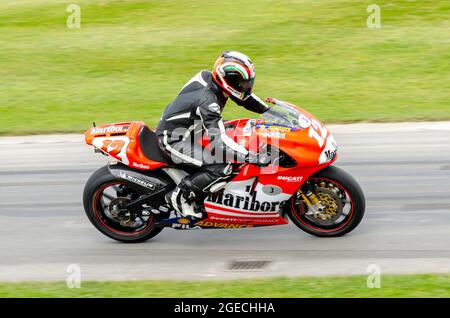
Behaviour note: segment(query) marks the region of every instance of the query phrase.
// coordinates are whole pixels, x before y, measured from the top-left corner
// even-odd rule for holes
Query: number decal
[[[327,129],[320,124],[317,120],[313,119],[311,121],[311,125],[309,129],[309,137],[316,139],[318,143],[319,147],[322,147],[324,143],[328,133]]]
[[[120,153],[125,143],[123,140],[104,140],[102,144],[102,145],[101,149],[106,152],[110,153],[111,155],[116,156]]]
[[[128,164],[129,162],[127,155],[127,150],[130,140],[127,136],[113,136],[109,137],[97,137],[93,139],[92,144],[103,152],[110,155],[116,159],[118,159],[124,163],[124,164]]]

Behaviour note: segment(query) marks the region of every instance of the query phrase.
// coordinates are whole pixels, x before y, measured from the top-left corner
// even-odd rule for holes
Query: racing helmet
[[[225,51],[216,61],[213,68],[212,75],[215,82],[222,90],[238,99],[242,101],[248,98],[252,93],[255,76],[254,65],[248,56],[236,51]]]

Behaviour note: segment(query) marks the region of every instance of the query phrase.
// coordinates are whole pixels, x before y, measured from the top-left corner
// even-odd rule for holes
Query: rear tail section
[[[161,155],[156,144],[156,135],[143,122],[137,121],[125,122],[92,127],[85,132],[85,140],[88,145],[94,146],[96,150],[112,157],[133,168],[141,170],[152,170],[166,165],[165,159]]]

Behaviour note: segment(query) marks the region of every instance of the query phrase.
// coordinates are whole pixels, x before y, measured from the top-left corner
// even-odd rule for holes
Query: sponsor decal
[[[182,224],[176,223],[172,223],[172,226],[171,227],[175,229],[198,229],[201,227],[195,226],[191,226],[188,224]]]
[[[137,177],[127,174],[124,172],[120,172],[119,175],[119,177],[124,178],[122,179],[128,180],[132,182],[140,185],[149,189],[154,190],[155,188],[155,184]]]
[[[225,77],[226,73],[225,75],[225,72],[222,67],[219,66],[216,68],[217,72],[221,75],[219,76]]]
[[[210,214],[209,219],[212,220],[216,220],[229,223],[238,222],[247,222],[252,224],[261,223],[273,224],[275,222],[280,218],[280,216],[276,216],[272,218],[255,218],[237,217],[239,218],[233,217],[218,217]]]
[[[278,178],[276,179],[289,182],[300,182],[303,178],[303,176],[278,176]]]
[[[188,224],[192,221],[186,218],[180,218],[176,221],[180,224]]]
[[[240,218],[234,217],[221,216],[221,217],[216,216],[212,215],[209,215],[209,219],[212,220],[224,221],[230,223],[236,222],[240,221]]]
[[[201,221],[195,224],[196,225],[204,227],[223,228],[249,228],[253,227],[253,225],[247,224],[239,224],[229,223],[215,222],[205,221]]]
[[[99,127],[95,127],[91,128],[91,132],[90,133],[91,135],[109,133],[116,133],[128,131],[129,127],[130,126],[120,126],[112,125],[114,126]]]
[[[236,209],[249,211],[278,212],[280,206],[285,202],[283,201],[274,201],[270,202],[266,201],[261,202],[256,199],[256,192],[253,193],[251,197],[247,196],[235,196],[229,193],[225,194],[222,192],[217,193],[213,193],[209,195],[206,201],[217,204]]]
[[[338,149],[337,144],[333,136],[331,134],[327,139],[326,145],[319,158],[319,164],[322,164],[334,159],[336,157]]]
[[[145,164],[133,162],[132,165],[133,166],[137,168],[144,169],[149,169],[151,168],[147,165],[143,165]]]
[[[285,135],[284,133],[276,132],[262,132],[260,135],[263,137],[268,138],[272,138],[285,139]]]
[[[268,124],[258,124],[257,126],[256,124],[256,129],[265,131],[264,130],[272,132],[284,133],[291,132],[295,131],[295,128],[280,125]]]
[[[327,161],[331,161],[330,160],[334,159],[337,153],[337,149],[333,150],[326,150],[324,153],[327,159]]]

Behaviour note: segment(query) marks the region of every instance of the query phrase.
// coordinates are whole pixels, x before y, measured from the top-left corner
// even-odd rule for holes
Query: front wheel
[[[157,220],[154,215],[144,217],[142,216],[136,218],[119,216],[117,212],[117,207],[121,204],[123,204],[135,199],[144,194],[138,189],[133,187],[121,180],[116,179],[109,171],[108,167],[105,166],[96,171],[89,179],[86,184],[83,195],[84,208],[87,216],[93,225],[103,234],[113,239],[123,242],[132,243],[143,242],[155,236],[161,232],[163,228],[154,226]]]
[[[365,211],[365,200],[363,192],[356,180],[349,174],[340,168],[333,166],[328,167],[316,173],[307,180],[308,184],[320,202],[322,209],[320,213],[312,213],[311,209],[306,205],[299,193],[294,194],[289,203],[287,210],[289,217],[299,228],[310,234],[321,237],[334,237],[341,236],[350,232],[361,222]]]

